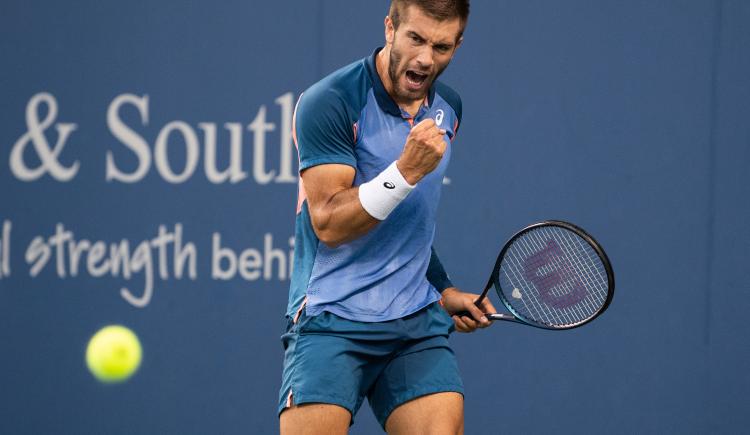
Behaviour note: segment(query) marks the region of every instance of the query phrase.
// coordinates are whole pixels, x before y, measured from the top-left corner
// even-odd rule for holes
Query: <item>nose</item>
[[[420,49],[417,55],[416,60],[418,64],[421,69],[426,70],[431,69],[434,63],[432,47],[428,44],[424,44]]]

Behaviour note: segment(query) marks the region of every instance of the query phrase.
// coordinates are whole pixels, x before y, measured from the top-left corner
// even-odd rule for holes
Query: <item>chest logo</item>
[[[436,125],[439,126],[441,125],[444,117],[444,113],[442,109],[438,109],[436,113],[435,120]]]

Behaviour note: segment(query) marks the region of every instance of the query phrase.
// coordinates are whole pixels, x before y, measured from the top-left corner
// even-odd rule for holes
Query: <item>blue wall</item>
[[[332,70],[366,55],[382,42],[387,2],[326,0],[304,2],[200,1],[60,2],[4,1],[0,14],[0,433],[226,433],[273,433],[279,430],[275,413],[282,353],[278,338],[283,330],[297,182],[288,134],[290,106],[302,90]],[[746,394],[750,386],[747,311],[750,184],[744,179],[750,168],[750,3],[740,0],[475,1],[465,41],[443,79],[462,92],[465,116],[443,194],[436,245],[455,282],[468,290],[480,289],[505,238],[527,223],[550,218],[570,220],[586,228],[605,246],[615,267],[618,289],[611,309],[590,326],[559,334],[503,323],[477,334],[452,336],[466,384],[466,432],[559,433],[737,433],[750,425]],[[83,355],[87,339],[108,323],[125,323],[138,333],[144,345],[144,363],[135,377],[120,386],[100,386],[86,371]],[[130,247],[131,277],[81,257],[74,277],[69,248],[84,242]],[[351,433],[378,433],[378,426],[365,406]],[[205,170],[213,136],[218,172],[234,164],[234,180]],[[182,276],[177,276],[174,240],[177,230],[186,253]],[[227,249],[246,257],[244,270],[230,270]],[[153,265],[153,290],[146,291],[148,263]],[[160,225],[166,250],[158,251]]]

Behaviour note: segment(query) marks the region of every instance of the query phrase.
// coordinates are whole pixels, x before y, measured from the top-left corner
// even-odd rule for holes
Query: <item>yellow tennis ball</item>
[[[136,335],[129,329],[120,325],[110,325],[101,329],[90,339],[86,351],[86,363],[92,374],[100,381],[106,383],[113,383],[125,381],[136,372],[141,362],[142,356],[141,345]]]

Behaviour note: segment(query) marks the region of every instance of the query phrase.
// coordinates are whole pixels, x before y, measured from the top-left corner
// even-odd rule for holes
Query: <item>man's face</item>
[[[449,64],[460,42],[461,23],[459,18],[442,21],[436,20],[423,13],[417,6],[408,6],[401,15],[401,22],[397,30],[393,28],[390,18],[386,18],[386,39],[390,46],[390,51],[388,73],[392,86],[393,97],[399,102],[410,102],[424,99],[431,85]]]

